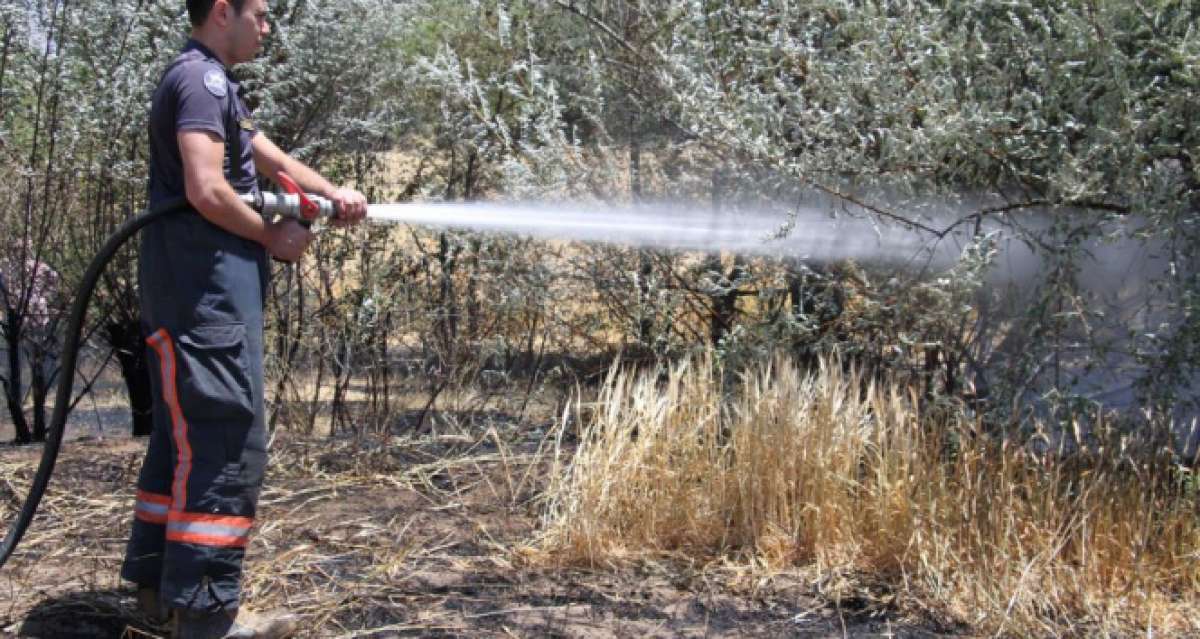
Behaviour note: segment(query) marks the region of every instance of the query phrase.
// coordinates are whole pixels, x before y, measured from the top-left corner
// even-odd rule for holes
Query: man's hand
[[[270,255],[279,260],[287,262],[294,262],[299,259],[311,242],[314,236],[310,231],[291,218],[268,224],[264,232],[265,240],[264,245]]]
[[[261,133],[257,133],[252,139],[253,155],[256,167],[260,173],[278,181],[277,177],[280,172],[286,172],[304,191],[326,196],[334,205],[335,218],[330,222],[335,226],[342,227],[358,223],[364,219],[367,213],[367,201],[364,195],[353,189],[343,187],[338,189],[314,170],[288,155]]]
[[[366,197],[361,193],[353,189],[343,187],[337,189],[331,194],[329,199],[333,202],[336,214],[332,222],[336,226],[345,226],[356,224],[365,218],[368,206]]]

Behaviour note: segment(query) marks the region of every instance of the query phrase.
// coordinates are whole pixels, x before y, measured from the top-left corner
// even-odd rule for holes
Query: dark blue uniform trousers
[[[268,270],[267,256],[260,245],[223,231],[194,212],[184,212],[155,224],[143,231],[139,270],[143,316],[154,391],[154,428],[138,482],[133,526],[121,575],[142,587],[157,587],[164,602],[170,606],[203,610],[232,609],[238,606],[243,558],[254,518],[266,460],[266,440],[263,395],[263,300]]]

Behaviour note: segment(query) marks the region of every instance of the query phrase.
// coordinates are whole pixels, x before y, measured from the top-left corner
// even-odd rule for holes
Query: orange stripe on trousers
[[[159,359],[164,400],[167,404],[172,422],[172,434],[177,450],[177,458],[174,475],[173,497],[170,509],[181,512],[186,504],[186,488],[192,465],[192,452],[188,439],[188,427],[178,400],[176,381],[176,364],[173,341],[165,329],[161,329],[147,339],[147,343],[154,349]]]
[[[248,543],[248,536],[237,536],[215,535],[169,531],[166,536],[167,541],[181,543],[187,543],[201,545],[221,547],[245,547]]]
[[[170,515],[170,521],[177,521],[193,523],[202,523],[244,528],[250,528],[253,524],[253,518],[242,516],[203,513],[181,512],[172,512]]]
[[[170,507],[171,500],[170,496],[151,493],[140,489],[136,491],[135,517],[147,523],[161,525],[167,523],[167,513],[162,510]]]
[[[135,517],[138,519],[151,524],[162,525],[167,523],[168,519],[166,515],[162,515],[155,513],[146,512],[140,509],[135,511]]]
[[[162,495],[138,489],[136,493],[136,499],[144,502],[163,505],[171,505],[171,497],[167,495]]]

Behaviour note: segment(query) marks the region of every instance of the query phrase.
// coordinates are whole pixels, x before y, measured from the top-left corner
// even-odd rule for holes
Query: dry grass
[[[921,415],[907,388],[869,380],[827,364],[810,376],[786,364],[767,367],[729,389],[713,365],[691,363],[651,377],[614,372],[595,405],[577,405],[578,429],[563,426],[552,440],[557,460],[548,491],[549,506],[542,544],[551,562],[604,565],[663,556],[744,562],[768,570],[799,567],[815,572],[831,597],[865,594],[895,607],[966,624],[974,632],[1014,636],[1180,635],[1200,632],[1197,590],[1200,580],[1195,494],[1162,447],[1134,446],[1130,438],[1099,437],[1089,451],[1066,456],[1040,454],[1012,438],[981,434],[975,422],[961,414]],[[562,440],[578,435],[577,449],[569,454]]]

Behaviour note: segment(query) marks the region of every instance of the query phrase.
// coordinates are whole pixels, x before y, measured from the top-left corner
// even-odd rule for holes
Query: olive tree
[[[541,196],[604,192],[605,177],[627,174],[626,194],[650,187],[659,195],[711,200],[722,191],[786,192],[796,188],[828,197],[835,209],[922,233],[932,242],[962,242],[977,294],[964,308],[960,279],[900,277],[897,285],[858,286],[822,265],[802,264],[779,286],[740,291],[791,296],[791,315],[747,317],[740,327],[778,335],[780,317],[791,337],[881,357],[945,379],[948,387],[986,396],[1001,414],[1033,397],[1094,397],[1082,380],[1108,366],[1127,367],[1141,404],[1166,410],[1188,404],[1196,383],[1196,135],[1188,110],[1196,97],[1194,25],[1198,9],[1187,2],[1125,3],[956,2],[867,3],[845,0],[792,3],[606,0],[499,0],[478,3],[473,29],[508,56],[504,65],[474,42],[427,56],[422,77],[445,90],[444,115],[462,122],[474,144],[498,150],[492,167],[502,191]],[[1088,280],[1106,246],[1120,239],[1166,255],[1162,268],[1147,270],[1143,294],[1118,318],[1103,299],[1126,294]],[[989,232],[1027,246],[1040,268],[1010,300],[975,262],[991,254]],[[821,291],[848,286],[879,312],[844,326],[805,310],[802,289]],[[893,302],[922,295],[945,282],[933,299],[957,301],[924,311],[943,319],[906,325],[893,320],[907,308]],[[646,281],[645,270],[621,267],[629,281]],[[730,292],[731,270],[710,293]],[[888,336],[881,344],[859,338],[881,330]],[[676,286],[653,299],[678,301]],[[866,280],[892,283],[885,272]]]

